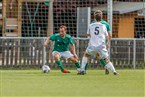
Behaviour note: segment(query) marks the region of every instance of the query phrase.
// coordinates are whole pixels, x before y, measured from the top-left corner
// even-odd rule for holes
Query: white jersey
[[[108,36],[107,30],[104,24],[99,23],[101,22],[95,22],[97,23],[93,23],[89,25],[87,33],[88,34],[90,35],[89,46],[97,47],[103,44],[105,45],[106,37],[107,36]]]

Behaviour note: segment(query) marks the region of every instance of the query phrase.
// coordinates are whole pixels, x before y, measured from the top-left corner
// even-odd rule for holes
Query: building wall
[[[114,38],[118,38],[118,33],[119,21],[119,14],[113,14],[112,29],[112,37]]]
[[[17,0],[6,0],[6,17],[9,18],[18,18],[18,4]]]
[[[134,38],[134,17],[132,16],[133,17],[128,16],[124,17],[125,16],[120,16],[119,20],[118,33],[118,38]]]

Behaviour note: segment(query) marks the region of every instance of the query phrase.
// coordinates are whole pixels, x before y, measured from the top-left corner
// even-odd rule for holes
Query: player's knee
[[[55,54],[54,57],[55,60],[60,60],[60,55],[59,54]]]
[[[79,62],[76,58],[73,62],[74,63],[78,63]]]
[[[100,59],[101,64],[104,66],[110,62],[111,61],[107,58],[103,59]]]
[[[95,57],[96,59],[100,59],[101,58],[99,54],[97,53]]]
[[[78,59],[74,58],[75,57],[71,57],[70,60],[74,63],[78,63]]]
[[[107,58],[104,59],[107,64],[111,61]]]
[[[89,57],[90,55],[85,52],[84,55],[84,57]]]

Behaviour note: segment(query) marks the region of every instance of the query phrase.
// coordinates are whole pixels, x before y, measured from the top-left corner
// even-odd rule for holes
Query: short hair
[[[95,10],[94,16],[96,20],[97,21],[101,21],[102,17],[102,11],[101,10],[97,10],[96,12]]]
[[[62,25],[58,28],[60,29],[65,28],[63,29],[67,30],[67,27],[63,25]]]
[[[102,16],[103,14],[101,10],[98,10],[94,12],[94,16],[95,15],[98,13],[100,13]]]

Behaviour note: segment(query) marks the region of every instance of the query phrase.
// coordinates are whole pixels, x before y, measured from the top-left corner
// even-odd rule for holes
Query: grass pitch
[[[77,72],[75,70],[71,70],[72,73],[68,74],[64,74],[62,73],[58,70],[51,70],[51,72],[47,74],[45,74],[41,73],[41,70],[1,70],[0,73],[0,86],[1,90],[0,93],[0,97],[144,97],[145,88],[144,81],[145,74],[145,70],[119,70],[117,71],[121,74],[118,76],[114,76],[111,72],[109,75],[105,75],[103,70],[88,70],[87,75],[76,75]]]

